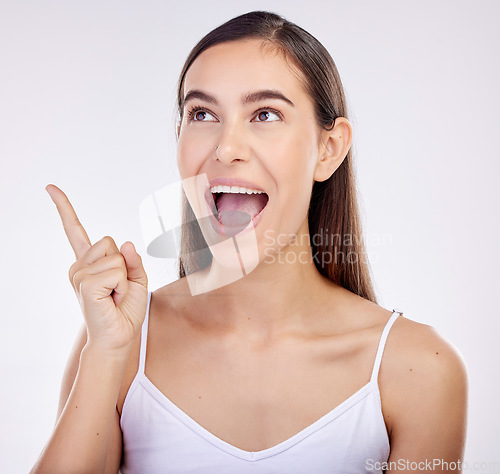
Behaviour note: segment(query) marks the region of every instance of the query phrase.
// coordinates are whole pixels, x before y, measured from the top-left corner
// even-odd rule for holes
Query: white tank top
[[[123,458],[120,473],[125,474],[162,474],[166,473],[235,474],[257,473],[262,474],[312,474],[340,474],[381,473],[380,465],[388,460],[390,449],[388,437],[381,408],[381,402],[378,384],[378,374],[388,333],[399,313],[394,311],[383,330],[376,355],[370,381],[351,396],[312,424],[290,438],[270,448],[255,452],[245,451],[222,440],[200,425],[171,401],[148,379],[144,373],[151,292],[149,292],[146,316],[142,329],[139,368],[127,394],[123,407],[120,423],[123,435]]]

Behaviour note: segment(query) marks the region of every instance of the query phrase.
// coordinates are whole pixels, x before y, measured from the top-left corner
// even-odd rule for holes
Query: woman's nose
[[[214,151],[214,157],[216,160],[226,164],[230,164],[235,161],[248,161],[250,155],[249,146],[246,135],[240,127],[234,125],[226,128],[220,135],[218,143],[216,145]]]

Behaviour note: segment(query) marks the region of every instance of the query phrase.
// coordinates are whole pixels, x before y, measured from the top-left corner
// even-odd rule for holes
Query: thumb
[[[128,280],[139,283],[146,287],[147,287],[147,276],[143,266],[141,257],[137,252],[132,242],[128,241],[121,246],[120,251],[123,256],[125,260],[128,276],[127,275]]]

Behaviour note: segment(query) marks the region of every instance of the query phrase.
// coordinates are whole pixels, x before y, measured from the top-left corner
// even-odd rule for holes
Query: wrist
[[[83,348],[81,354],[81,359],[85,359],[89,361],[93,361],[99,364],[108,365],[106,364],[117,365],[126,364],[129,358],[131,352],[132,344],[118,348],[110,349],[89,340]]]

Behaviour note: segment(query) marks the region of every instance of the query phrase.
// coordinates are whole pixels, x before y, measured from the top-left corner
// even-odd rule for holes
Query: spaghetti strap
[[[145,363],[147,343],[148,329],[149,316],[151,297],[152,292],[150,290],[148,293],[148,299],[146,313],[144,321],[142,327],[141,332],[141,336],[140,351],[138,373],[144,373],[145,367]]]
[[[399,315],[404,313],[393,310],[393,313],[390,318],[387,322],[384,328],[380,339],[376,356],[374,364],[370,381],[377,381],[382,358],[385,347],[386,341],[390,330],[393,324]]]

